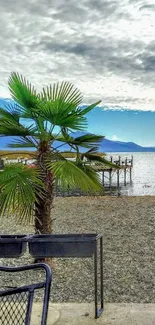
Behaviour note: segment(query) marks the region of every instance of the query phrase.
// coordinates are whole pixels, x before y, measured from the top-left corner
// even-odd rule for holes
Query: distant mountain
[[[132,142],[125,142],[109,140],[104,138],[100,143],[99,148],[99,152],[146,152],[155,152],[155,147],[144,147]],[[11,143],[15,138],[9,137],[0,137],[0,150],[4,149],[7,150],[7,144]],[[10,103],[10,99],[6,99],[0,98],[0,107],[5,107],[6,103]],[[78,131],[70,134],[73,135],[76,137],[82,136],[83,135],[87,133],[85,132]],[[59,148],[63,151],[67,151],[71,149],[70,148],[68,145],[63,145],[63,146]],[[86,149],[81,147],[79,151],[83,152],[88,149]],[[55,145],[56,147],[61,145],[61,143],[60,142],[56,142]]]
[[[115,141],[107,139],[104,138],[100,143],[99,148],[99,152],[106,152],[104,153],[111,152],[155,152],[155,147],[144,147],[132,142],[127,142]],[[8,144],[15,141],[15,137],[0,137],[0,150],[7,150],[7,144]],[[70,147],[66,144],[59,148],[63,151],[69,151],[70,149]],[[76,132],[70,135],[75,135],[73,136],[77,137],[81,136],[85,134],[85,132]],[[62,143],[58,141],[55,142],[55,147],[60,146]],[[80,150],[81,152],[85,152],[86,149],[81,147]],[[16,150],[18,149],[13,149]]]
[[[132,142],[127,142],[115,141],[107,139],[104,138],[100,143],[99,148],[99,152],[155,152],[155,147],[144,147]],[[70,134],[75,136],[73,137],[78,137],[83,135],[87,132],[82,132],[78,131]],[[64,145],[62,148],[63,151],[66,151],[70,149],[68,145]],[[85,148],[81,148],[81,152],[85,152]]]
[[[155,147],[144,147],[132,142],[128,142],[114,141],[106,139],[105,139],[101,142],[99,151],[104,152],[155,152]]]

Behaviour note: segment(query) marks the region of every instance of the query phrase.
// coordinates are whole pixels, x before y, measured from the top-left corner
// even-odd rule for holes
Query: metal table
[[[30,254],[35,258],[42,259],[46,257],[67,258],[81,258],[94,257],[94,289],[95,311],[95,317],[96,319],[100,316],[103,311],[104,307],[103,284],[103,239],[102,235],[96,234],[54,234],[52,235],[27,235],[4,235],[0,236],[0,257],[4,257],[11,258],[20,257],[26,250],[26,243],[28,242]],[[98,306],[98,263],[100,266],[100,297],[99,308]],[[99,243],[99,264],[98,262],[98,242]]]
[[[81,258],[94,257],[94,289],[95,311],[95,318],[99,317],[103,311],[104,304],[103,289],[103,236],[98,234],[59,234],[55,235],[34,235],[28,238],[29,247],[29,251],[31,255],[35,258],[56,257],[56,258],[60,257],[71,258]],[[100,259],[99,257],[100,271],[100,306],[98,309],[98,259],[97,255],[98,251],[98,241],[99,243],[99,250]]]

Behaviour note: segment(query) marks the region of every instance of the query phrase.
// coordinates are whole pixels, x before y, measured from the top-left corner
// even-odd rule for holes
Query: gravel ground
[[[52,211],[54,219],[53,226],[54,233],[75,233],[94,232],[103,234],[104,248],[104,294],[106,302],[149,302],[155,303],[155,209],[155,197],[151,196],[139,197],[105,197],[92,198],[88,197],[76,197],[56,198],[53,211]],[[94,299],[93,294],[93,259],[55,259],[53,262],[53,282],[51,299],[55,301],[86,301],[90,302]],[[18,233],[33,233],[33,226],[26,227],[16,224],[15,219],[1,219],[0,233],[9,234]],[[0,259],[0,265],[16,265],[29,263],[34,261],[27,252],[19,259]],[[4,280],[1,274],[0,279],[0,286]]]

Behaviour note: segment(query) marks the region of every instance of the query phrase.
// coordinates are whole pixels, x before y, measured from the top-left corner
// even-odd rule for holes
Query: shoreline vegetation
[[[105,196],[103,197],[58,197],[54,199],[53,218],[53,233],[99,233],[103,234],[104,252],[104,292],[105,302],[136,302],[155,303],[155,253],[155,196],[143,196],[131,197],[123,196],[119,197],[111,196]],[[65,301],[71,301],[78,302],[87,301],[89,302],[94,300],[93,263],[92,259],[87,258],[85,259],[54,259],[55,266],[53,269],[53,282],[51,296],[51,300],[60,302]],[[25,234],[30,234],[34,232],[34,226],[25,226],[17,224],[13,217],[1,219],[1,234]],[[0,259],[0,265],[18,265],[31,263],[34,261],[27,252],[20,259]],[[4,279],[0,278],[0,286]],[[21,283],[25,280],[21,278]]]
[[[0,157],[1,159],[5,159],[7,157],[8,160],[15,159],[19,159],[17,158],[23,159],[21,158],[25,159],[24,158],[32,159],[36,157],[36,152],[34,151],[24,151],[20,150],[16,151],[6,150],[0,150]],[[74,158],[76,157],[76,153],[70,152],[61,152],[62,155],[66,158]],[[104,153],[99,152],[95,154],[99,155],[97,156],[102,156],[106,154]]]

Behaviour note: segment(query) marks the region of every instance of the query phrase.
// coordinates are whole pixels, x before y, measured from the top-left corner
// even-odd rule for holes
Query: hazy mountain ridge
[[[144,147],[132,142],[128,142],[114,141],[106,139],[105,138],[102,142],[100,147],[100,151],[102,151],[101,148],[106,152],[155,152],[155,147]]]
[[[99,152],[155,152],[155,147],[143,147],[135,143],[131,142],[127,142],[115,141],[107,139],[104,138],[100,143],[99,146]],[[8,137],[0,137],[0,149],[6,150],[10,148],[7,147],[7,143],[8,144],[15,141],[15,136],[14,138]],[[61,148],[62,151],[69,151],[70,149],[70,147],[66,144],[64,144]],[[85,132],[77,132],[73,135],[77,137],[85,134]],[[56,141],[55,143],[55,147],[61,145],[61,142]],[[83,152],[88,149],[80,147],[80,151]]]
[[[105,138],[100,142],[99,147],[99,152],[155,152],[155,147],[144,147],[137,144],[133,142],[126,142],[110,140]],[[15,141],[15,137],[11,138],[12,137],[0,137],[0,150],[5,149],[5,150],[10,149],[6,146],[10,143],[14,141]],[[4,106],[8,103],[10,103],[10,99],[6,99],[0,98],[0,107],[6,107]],[[73,133],[70,134],[73,135],[75,136],[73,137],[78,137],[91,132],[85,132],[77,131]],[[70,150],[70,147],[66,144],[61,147],[62,152],[63,151],[67,151]],[[82,153],[83,152],[88,149],[86,149],[81,147],[80,149]],[[55,142],[55,147],[61,144],[60,142]]]
[[[137,144],[133,142],[126,142],[110,140],[105,138],[100,142],[99,147],[99,151],[102,152],[155,152],[155,147],[144,147]],[[76,137],[84,135],[87,132],[78,132],[78,131],[73,133]]]

